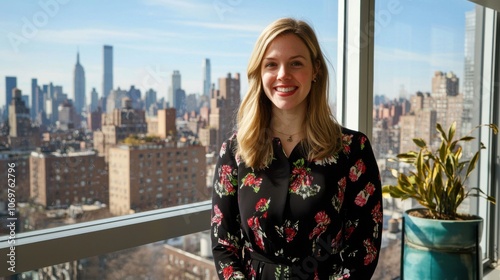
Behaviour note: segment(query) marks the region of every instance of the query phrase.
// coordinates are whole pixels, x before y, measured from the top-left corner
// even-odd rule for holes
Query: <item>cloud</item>
[[[177,15],[188,15],[192,16],[201,15],[207,15],[207,11],[214,10],[213,4],[202,3],[198,2],[198,3],[190,1],[168,0],[144,0],[143,3],[147,5],[154,6],[159,6],[167,10],[169,13]]]
[[[463,67],[464,53],[442,52],[435,52],[427,53],[421,52],[419,53],[400,49],[396,48],[386,48],[375,46],[375,56],[374,56],[376,63],[397,62],[403,63],[405,62],[410,63],[426,64],[432,67],[441,67],[450,68]]]
[[[73,29],[59,30],[51,29],[41,30],[37,37],[33,39],[39,42],[43,42],[52,43],[56,42],[60,44],[69,44],[73,45],[77,44],[84,45],[93,44],[99,41],[99,43],[120,40],[128,41],[135,40],[140,40],[145,38],[144,34],[136,31],[127,31],[108,29],[86,28],[81,29]]]
[[[375,46],[375,65],[374,90],[375,94],[384,94],[394,97],[398,96],[402,85],[407,92],[411,94],[417,91],[430,91],[432,79],[435,71],[454,72],[463,82],[463,70],[464,54],[460,52],[437,52],[433,51],[425,52],[416,52],[409,50],[404,50],[397,48],[387,48]]]
[[[249,53],[241,52],[236,52],[214,51],[208,51],[204,49],[187,48],[175,47],[159,46],[138,44],[139,45],[133,44],[129,44],[127,45],[121,45],[122,48],[127,48],[141,51],[151,53],[162,53],[170,55],[180,54],[189,55],[198,55],[214,57],[214,56],[231,57],[247,57]]]
[[[237,24],[219,23],[209,22],[187,21],[172,21],[174,22],[181,25],[209,29],[226,30],[237,31],[250,32],[254,33],[255,32],[259,33],[263,30],[263,26],[255,24]]]
[[[123,42],[123,43],[138,42],[162,42],[169,39],[176,39],[185,38],[198,39],[201,37],[180,32],[166,32],[153,29],[134,29],[130,30],[110,29],[84,28],[83,29],[49,30],[41,30],[39,34],[32,40],[34,41],[44,43],[50,43],[57,42],[58,44],[81,45],[103,44],[104,42],[111,44]]]

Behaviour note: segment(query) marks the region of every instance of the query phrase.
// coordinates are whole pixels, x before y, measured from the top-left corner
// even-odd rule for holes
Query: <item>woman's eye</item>
[[[294,61],[293,63],[292,61],[292,66],[302,66],[303,64],[302,63],[298,61]]]
[[[276,63],[272,62],[265,64],[265,66],[266,68],[271,67],[277,66],[276,65]]]

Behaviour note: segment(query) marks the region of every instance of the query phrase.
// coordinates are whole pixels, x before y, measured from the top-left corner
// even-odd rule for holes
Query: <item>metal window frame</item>
[[[372,135],[373,117],[373,104],[374,47],[375,23],[375,0],[339,0],[338,17],[338,44],[337,99],[337,114],[339,122],[343,125],[366,133],[370,139]],[[480,123],[500,122],[500,98],[499,94],[500,74],[500,43],[499,34],[500,26],[499,22],[500,2],[493,0],[468,0],[482,6],[495,10],[487,12],[482,34],[483,42],[475,42],[481,50],[480,62],[482,63],[480,77],[474,80],[481,82],[476,88],[480,88],[482,92]],[[488,145],[488,154],[481,157],[479,176],[479,184],[489,186],[483,190],[495,196],[500,202],[500,149],[499,136],[492,135],[490,131],[479,135],[479,140]],[[490,204],[479,206],[477,199],[474,203],[479,214],[486,217],[485,221],[486,227],[484,232],[483,247],[486,253],[485,267],[493,265],[498,262],[500,251],[500,223],[496,217],[500,217],[500,208]]]
[[[340,123],[345,126],[352,129],[358,130],[364,133],[371,139],[372,134],[373,118],[372,114],[373,108],[373,69],[375,22],[375,0],[339,0],[338,3],[338,64],[337,79],[339,82],[337,85],[337,115]]]
[[[474,108],[480,113],[475,115],[473,122],[477,124],[494,123],[499,124],[500,116],[498,110],[499,106],[500,58],[498,54],[500,50],[499,25],[499,12],[491,9],[492,7],[488,1],[477,0],[472,2],[482,6],[479,22],[480,34],[476,35],[476,46],[477,52],[475,60],[479,62],[475,74],[475,94],[477,103]],[[475,133],[478,140],[486,145],[487,150],[479,157],[477,178],[472,178],[483,191],[495,197],[499,202],[500,196],[499,188],[500,182],[500,161],[498,135],[494,135],[490,130],[482,130]],[[481,198],[475,198],[471,204],[476,210],[476,214],[486,218],[481,245],[485,254],[483,261],[483,267],[485,271],[497,264],[499,252],[498,248],[500,240],[499,231],[500,224],[497,217],[500,217],[500,209],[494,205]],[[495,8],[500,9],[500,6]]]

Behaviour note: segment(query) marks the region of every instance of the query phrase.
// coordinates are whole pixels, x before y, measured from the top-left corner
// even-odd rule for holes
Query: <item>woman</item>
[[[382,218],[381,185],[379,171],[369,141],[364,134],[341,127],[334,119],[328,105],[328,73],[326,63],[313,30],[306,22],[286,18],[275,21],[264,30],[257,41],[248,66],[249,89],[238,111],[238,132],[222,144],[215,172],[212,217],[212,238],[214,259],[220,279],[370,279],[377,264],[381,240]]]

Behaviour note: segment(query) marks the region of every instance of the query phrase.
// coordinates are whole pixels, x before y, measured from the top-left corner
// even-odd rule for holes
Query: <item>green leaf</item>
[[[398,154],[397,157],[400,161],[405,162],[409,162],[409,163],[413,162],[413,160],[417,157],[417,153],[413,152],[410,152],[406,153]]]
[[[477,162],[479,158],[480,151],[477,151],[474,155],[472,159],[471,159],[468,167],[466,173],[465,178],[467,179],[474,169],[475,169]]]
[[[399,174],[397,170],[393,169],[391,169],[391,173],[396,179],[399,175]]]
[[[448,136],[448,142],[451,142],[453,139],[455,135],[456,129],[456,122],[453,122],[449,129]]]
[[[439,157],[443,162],[446,158],[446,156],[448,152],[447,145],[446,147],[444,140],[443,143],[442,141],[438,150],[439,152]]]
[[[403,187],[405,187],[412,186],[412,183],[407,175],[403,174],[399,174],[398,183]]]
[[[448,141],[447,136],[442,127],[441,124],[437,123],[436,126],[437,131],[440,133],[442,139],[446,141]]]
[[[456,141],[457,142],[464,141],[462,142],[467,142],[475,139],[475,137],[469,136],[465,136],[467,137],[463,137]]]
[[[456,150],[454,154],[455,154],[455,158],[457,162],[462,158],[463,149],[460,145]]]
[[[454,159],[453,155],[448,155],[448,157],[446,157],[446,166],[445,171],[447,176],[450,177],[454,177],[455,175],[455,157]]]
[[[493,132],[495,135],[498,134],[498,126],[494,124],[488,124],[488,127],[493,130]]]
[[[424,139],[420,138],[414,138],[413,141],[419,148],[425,148],[427,145]]]

